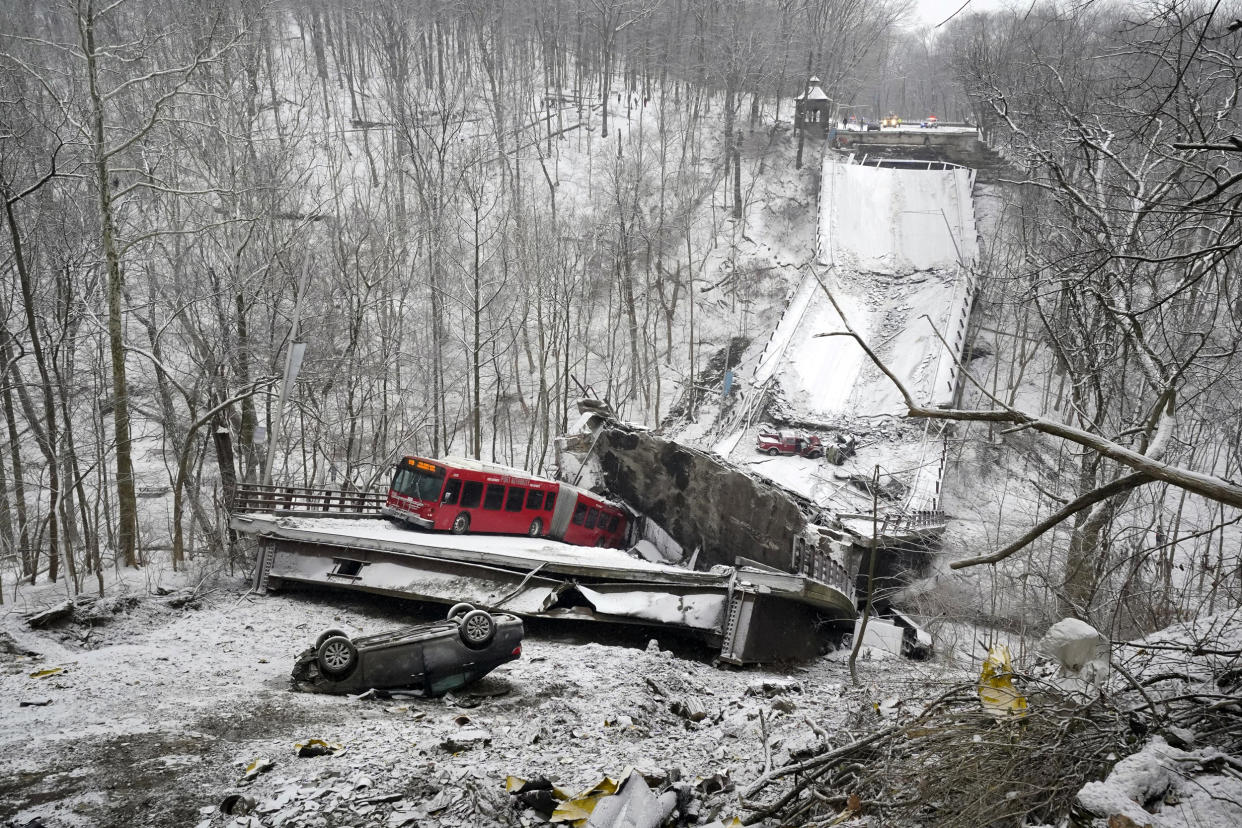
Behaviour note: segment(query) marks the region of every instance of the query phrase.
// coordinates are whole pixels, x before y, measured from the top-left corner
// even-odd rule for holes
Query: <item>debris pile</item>
[[[510,794],[512,806],[521,813],[524,823],[546,822],[573,826],[577,828],[660,828],[664,826],[686,826],[703,824],[706,796],[732,791],[734,786],[727,776],[716,775],[693,783],[683,780],[680,771],[641,770],[629,767],[616,778],[604,776],[577,793],[568,793],[543,777],[529,780],[511,776],[506,781],[506,791]],[[726,823],[716,820],[710,824],[720,828]],[[740,824],[735,817],[729,824]]]
[[[970,827],[993,824],[1022,824],[1023,819],[1054,824],[1068,812],[1084,779],[1100,777],[1127,746],[1125,719],[1107,708],[1084,708],[1068,719],[1054,711],[1032,710],[1024,716],[999,719],[981,705],[978,684],[966,684],[954,688],[926,704],[900,702],[857,713],[854,720],[809,757],[776,767],[744,790],[742,803],[752,812],[746,822],[775,817],[782,824],[804,824],[862,814],[883,825],[920,824]]]
[[[977,683],[956,686],[924,705],[895,697],[869,711],[863,710],[811,752],[778,764],[741,792],[749,824],[769,817],[783,824],[816,824],[863,815],[877,824],[959,826],[1065,823],[1118,826],[1242,825],[1242,764],[1233,756],[1242,740],[1242,627],[1231,617],[1198,622],[1120,647],[1126,658],[1111,652],[1106,638],[1082,620],[1066,619],[1050,627],[1040,649],[1054,660],[1037,668],[1039,674],[1018,672],[1003,644],[991,647]]]

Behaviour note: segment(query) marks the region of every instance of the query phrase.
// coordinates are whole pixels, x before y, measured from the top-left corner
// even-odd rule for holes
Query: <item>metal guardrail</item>
[[[947,161],[920,159],[902,159],[879,156],[873,157],[869,154],[864,154],[862,160],[857,162],[860,166],[872,166],[890,168],[903,168],[942,171],[958,169],[970,169],[963,165]]]
[[[233,514],[260,513],[293,514],[308,516],[321,516],[330,515],[351,516],[378,514],[387,497],[387,492],[369,492],[354,490],[330,489],[252,484],[239,484],[230,507]]]
[[[893,533],[911,532],[934,527],[942,527],[948,522],[945,512],[938,510],[917,510],[893,515],[885,515],[880,534],[887,532]]]
[[[853,579],[845,567],[831,555],[830,550],[809,544],[800,536],[795,538],[790,570],[794,573],[804,575],[839,590],[848,596],[853,596]]]
[[[853,595],[853,580],[843,565],[830,556],[829,552],[822,550],[817,550],[808,556],[801,573],[808,575],[816,580],[838,588],[847,595]]]
[[[944,511],[937,509],[883,513],[878,517],[877,536],[882,539],[890,537],[945,526],[948,518]],[[869,513],[839,513],[838,518],[852,518],[870,521],[876,520],[875,516]]]

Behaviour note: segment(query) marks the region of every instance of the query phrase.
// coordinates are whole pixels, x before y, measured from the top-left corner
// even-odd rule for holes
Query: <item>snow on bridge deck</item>
[[[830,290],[851,326],[923,404],[951,405],[972,297],[968,268],[978,254],[972,196],[973,170],[941,163],[885,167],[843,162],[831,153],[823,163],[820,195],[817,269],[809,268],[761,357],[750,384],[755,390],[778,381],[788,407],[805,420],[840,423],[848,431],[851,422],[905,414],[905,405],[897,388],[869,360],[846,331],[840,315],[825,296],[823,286]],[[911,480],[906,510],[936,510],[943,463],[943,441],[932,435],[898,444],[868,446],[852,465],[868,475],[876,463]],[[797,458],[753,462],[753,416],[743,417],[741,426],[715,446],[716,451],[798,490],[830,509],[841,507],[834,499],[844,487],[801,471],[790,476],[783,467],[807,462]]]
[[[738,663],[810,656],[816,653],[814,630],[817,614],[847,620],[855,615],[851,586],[830,585],[805,576],[746,566],[703,573],[638,559],[621,550],[572,546],[545,539],[492,535],[456,535],[399,528],[382,519],[293,517],[253,513],[232,515],[231,527],[261,540],[255,587],[264,590],[286,584],[316,584],[443,603],[470,602],[477,606],[514,612],[520,615],[670,626],[698,633],[721,645],[721,657]],[[773,627],[787,628],[786,641],[770,641]]]

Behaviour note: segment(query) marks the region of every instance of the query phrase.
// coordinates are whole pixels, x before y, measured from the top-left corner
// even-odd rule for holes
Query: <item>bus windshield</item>
[[[403,464],[399,466],[390,488],[396,493],[422,501],[437,502],[444,483],[445,469],[426,463],[420,463],[421,466],[430,467],[431,470]]]

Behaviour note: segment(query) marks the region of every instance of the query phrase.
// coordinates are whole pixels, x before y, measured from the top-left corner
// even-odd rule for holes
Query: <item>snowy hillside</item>
[[[1239,222],[1242,31],[1237,3],[1038,4],[982,13],[970,3],[938,30],[911,30],[906,2],[426,2],[233,4],[122,0],[101,4],[10,3],[0,14],[0,280],[0,823],[8,826],[193,825],[199,828],[521,825],[564,823],[600,828],[620,801],[662,811],[648,825],[1009,825],[1237,825],[1242,574],[1242,238]],[[771,561],[797,570],[807,538],[887,568],[880,591],[840,579],[934,636],[934,661],[914,663],[866,646],[795,664],[724,671],[667,629],[528,625],[521,655],[474,689],[437,699],[307,696],[289,691],[292,658],[328,627],[351,636],[444,617],[444,609],[327,592],[253,595],[262,557],[229,527],[236,484],[383,491],[398,457],[460,455],[550,477],[595,468],[562,452],[583,399],[661,445],[781,495]],[[544,557],[582,568],[666,572],[622,550],[546,550],[551,541],[468,536],[454,545],[534,579]],[[733,549],[715,572],[711,605],[634,594],[632,618],[659,623],[691,616],[709,639],[742,599],[777,600],[738,576]],[[363,567],[357,531],[335,523],[324,582],[345,583]],[[523,607],[572,618],[591,586],[566,579]],[[730,522],[760,500],[719,498],[729,513],[712,528],[761,545]],[[831,626],[802,603],[805,622],[766,632],[774,640]],[[399,544],[404,530],[381,525],[373,542]],[[437,587],[467,591],[449,564]],[[664,499],[685,498],[687,464]],[[666,531],[670,559],[695,560]],[[307,739],[323,739],[322,755],[296,755]],[[908,636],[876,624],[896,650]]]

